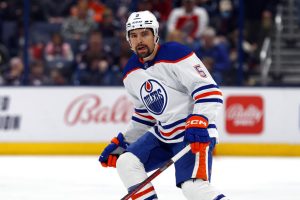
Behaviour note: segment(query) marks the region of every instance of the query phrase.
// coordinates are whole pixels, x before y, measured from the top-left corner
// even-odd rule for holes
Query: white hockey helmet
[[[149,11],[146,10],[146,11],[133,12],[129,17],[126,23],[126,38],[128,42],[129,40],[129,31],[136,29],[143,28],[151,28],[153,31],[154,35],[156,38],[156,42],[158,42],[158,34],[159,24],[154,14]]]

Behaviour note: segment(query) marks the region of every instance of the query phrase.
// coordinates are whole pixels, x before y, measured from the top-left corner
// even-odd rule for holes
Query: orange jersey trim
[[[170,136],[175,132],[179,130],[185,130],[185,126],[180,126],[174,129],[170,132],[166,132],[160,131],[161,134],[166,137]]]
[[[160,60],[156,62],[155,63],[155,64],[160,63],[176,63],[181,61],[193,55],[194,53],[195,52],[191,52],[191,53],[177,60],[172,61],[174,60]]]
[[[213,95],[218,95],[222,96],[222,93],[218,91],[211,91],[213,92],[208,92],[197,95],[194,99],[197,100],[201,98],[202,98]]]
[[[151,116],[142,115],[142,114],[135,112],[135,114],[136,114],[143,117],[151,120],[155,120],[155,118]]]
[[[123,77],[123,81],[126,79],[129,74],[137,70],[142,69],[138,67],[137,67],[133,69],[126,73],[127,74]]]

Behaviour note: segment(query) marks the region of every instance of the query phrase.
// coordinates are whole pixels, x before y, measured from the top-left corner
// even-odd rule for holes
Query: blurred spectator
[[[172,41],[178,42],[182,44],[186,44],[185,38],[183,32],[180,30],[173,30],[173,31],[169,33],[166,39],[167,42]]]
[[[9,58],[9,54],[8,50],[4,45],[0,44],[0,85],[4,85],[4,80],[3,76],[7,69],[8,65]]]
[[[152,5],[151,0],[140,0],[138,1],[137,2],[137,7],[135,11],[142,11],[147,10],[152,11],[152,7],[153,9]]]
[[[218,8],[218,5],[221,0],[196,0],[196,4],[201,7],[205,9],[208,13],[210,18],[215,16],[217,12]]]
[[[1,19],[4,21],[13,21],[18,22],[22,21],[23,7],[22,1],[20,0],[16,1],[6,0],[0,0],[0,11]]]
[[[23,77],[24,66],[22,61],[21,58],[17,57],[15,57],[10,60],[9,66],[7,70],[4,74],[3,76],[4,80],[4,84],[6,85],[17,86],[22,85]]]
[[[87,48],[76,56],[77,64],[77,78],[80,82],[76,84],[88,84],[85,80],[81,82],[83,78],[81,74],[84,74],[85,72],[90,73],[91,70],[97,70],[96,63],[101,61],[102,65],[100,66],[104,66],[103,62],[106,62],[105,66],[112,66],[114,59],[112,55],[110,55],[108,50],[104,47],[102,35],[100,32],[92,32],[89,38]],[[106,70],[101,70],[102,73]],[[94,83],[95,81],[90,80]]]
[[[139,11],[148,10],[154,13],[160,22],[161,23],[167,21],[170,13],[173,8],[174,0],[131,0],[130,2],[129,11],[132,12]]]
[[[252,85],[256,83],[250,83],[253,82],[249,79],[249,75],[254,71],[257,66],[259,61],[256,52],[258,52],[258,47],[256,43],[251,43],[245,39],[243,40],[242,49],[244,57],[243,73],[244,81],[243,85]],[[230,49],[230,59],[232,64],[237,70],[238,58],[238,45],[239,31],[235,30],[231,35],[229,39],[231,48]]]
[[[78,78],[77,80],[80,85],[98,85],[107,86],[112,85],[111,82],[112,82],[114,78],[111,69],[111,67],[105,59],[95,57],[90,60],[90,64],[84,69],[78,71]]]
[[[126,65],[113,65],[111,68],[112,76],[112,80],[110,81],[110,85],[113,86],[122,86],[123,84],[123,67],[121,67]],[[120,61],[119,64],[124,64],[125,60],[129,61],[127,57],[120,57]]]
[[[24,8],[24,1],[22,0],[1,0],[0,3],[0,12],[3,13],[4,19],[5,20],[20,22],[23,20]],[[30,8],[29,12],[30,16],[30,21],[46,21],[47,18],[43,9],[43,2],[39,0],[30,0]]]
[[[62,23],[64,19],[65,18],[69,15],[70,9],[73,4],[74,0],[43,0],[43,10],[46,16],[49,23]]]
[[[29,49],[29,53],[30,59],[31,61],[42,60],[44,57],[44,50],[45,46],[43,42],[39,41],[40,42],[36,42],[31,45],[30,45]]]
[[[0,44],[0,85],[3,85],[4,84],[4,80],[3,75],[6,69],[8,60],[9,60],[8,51],[6,47],[4,45]]]
[[[151,10],[155,15],[159,21],[159,33],[161,40],[165,40],[167,36],[167,22],[169,18],[170,12],[171,12],[173,7],[173,3],[172,0],[152,0],[148,2],[152,3],[151,4]]]
[[[219,2],[217,11],[213,17],[212,24],[214,24],[214,27],[216,27],[216,32],[217,30],[218,35],[222,35],[226,37],[228,37],[234,30],[238,28],[237,22],[238,16],[237,11],[232,1],[234,0],[220,0]]]
[[[158,18],[160,22],[161,23],[159,24],[164,23],[169,19],[169,15],[173,7],[172,6],[172,0],[152,0],[152,10],[156,15]]]
[[[49,84],[49,80],[48,76],[46,76],[44,64],[42,61],[34,61],[33,63],[32,61],[30,68],[29,81],[29,85],[38,86],[44,85],[48,85]]]
[[[113,76],[113,80],[114,79],[111,84],[114,85],[123,85],[123,67],[125,67],[125,66],[132,54],[132,51],[130,46],[127,40],[126,39],[125,34],[121,34],[118,39],[117,41],[119,44],[119,53],[118,58],[116,63],[115,61],[112,67]]]
[[[227,72],[229,71],[230,67],[229,51],[227,42],[218,40],[214,29],[210,27],[208,27],[203,33],[201,39],[201,47],[197,50],[196,51],[197,56],[201,59],[203,63],[211,73],[215,81],[220,85],[224,85],[225,83],[225,77]]]
[[[118,8],[113,11],[117,10],[115,11],[117,12],[113,12],[116,14],[116,17],[120,24],[120,27],[122,27],[122,29],[127,26],[126,25],[127,19],[129,15],[129,5],[131,4],[127,3],[128,4],[124,3],[126,4],[122,4],[117,7]],[[114,1],[109,1],[112,2]]]
[[[109,50],[111,49],[105,47],[103,43],[103,38],[101,33],[97,31],[95,31],[90,34],[87,45],[83,51],[77,54],[76,58],[77,62],[80,66],[80,68],[83,68],[90,64],[90,61],[94,58],[104,58],[108,60],[109,60],[110,65],[113,62],[114,58],[113,59],[111,55],[108,54],[110,53]]]
[[[54,33],[51,38],[51,41],[48,42],[45,48],[44,55],[45,60],[48,68],[51,66],[63,66],[63,68],[65,68],[69,70],[71,70],[71,66],[73,62],[74,58],[74,56],[70,45],[66,42],[65,42],[60,33]]]
[[[50,78],[49,83],[50,85],[59,86],[64,86],[70,84],[70,82],[69,82],[64,74],[61,69],[56,68],[52,68],[51,70],[50,68]]]
[[[47,17],[44,11],[43,2],[40,0],[30,0],[30,12],[29,10],[30,16],[30,21],[33,22],[31,21],[37,22],[37,21],[41,22],[45,22],[47,21]],[[24,1],[22,0],[18,0],[20,5],[22,5],[23,7]]]
[[[207,11],[203,8],[196,6],[195,1],[196,0],[182,0],[182,2],[183,6],[176,8],[173,9],[170,14],[168,23],[167,27],[168,29],[168,33],[169,33],[177,29],[182,31],[188,39],[189,43],[192,43],[195,39],[200,37],[203,32],[206,28],[209,22],[209,19]]]
[[[86,42],[88,38],[90,32],[91,32],[96,29],[97,25],[96,24],[89,14],[88,1],[86,0],[79,0],[75,7],[73,7],[72,15],[67,18],[63,23],[62,28],[62,33],[64,37],[67,41],[71,43],[74,52],[78,52],[80,46]]]
[[[9,51],[4,45],[0,43],[0,71],[2,70],[1,67],[3,65],[7,64],[7,63],[9,60]]]
[[[93,12],[92,17],[95,22],[100,23],[103,21],[103,16],[106,9],[106,6],[99,0],[89,0],[89,7]]]
[[[275,15],[277,5],[280,0],[266,0],[262,1],[258,0],[244,0],[245,20],[245,27],[243,47],[244,55],[244,61],[245,65],[244,70],[245,85],[252,85],[250,78],[249,80],[250,75],[256,71],[259,64],[259,52],[263,43],[264,39],[272,36],[273,24],[273,19]]]
[[[130,12],[148,9],[154,13],[160,21],[160,40],[176,41],[189,46],[203,58],[208,68],[216,72],[218,60],[226,59],[222,64],[227,65],[226,57],[221,56],[229,51],[229,70],[234,69],[237,63],[238,27],[237,23],[238,15],[238,0],[128,0],[63,0],[30,0],[30,40],[29,59],[32,63],[30,70],[29,84],[36,85],[43,84],[60,85],[69,84],[81,78],[81,84],[116,85],[122,85],[122,66],[128,59],[131,53],[129,45],[121,31],[125,27],[125,23]],[[0,0],[0,84],[19,85],[22,81],[23,65],[17,65],[19,58],[23,54],[24,40],[24,28],[23,24],[24,4],[23,0]],[[274,17],[277,4],[280,0],[244,0],[245,22],[243,50],[245,59],[243,68],[245,80],[259,65],[258,55],[263,39],[272,34]],[[228,79],[223,73],[211,72],[217,81],[228,85]],[[214,39],[207,39],[207,36],[201,36],[209,25],[215,28]],[[83,74],[92,71],[93,67],[96,76],[91,76],[91,81]],[[300,0],[293,0],[298,10],[300,27]],[[107,77],[111,77],[112,80],[108,81]],[[214,44],[208,48],[209,43]],[[46,63],[42,65],[41,60]]]
[[[2,38],[3,45],[5,45],[8,50],[9,48],[9,57],[11,58],[19,55],[22,48],[24,44],[24,34],[23,27],[21,23],[16,21],[4,21],[3,24],[3,31],[1,36]]]
[[[270,31],[266,31],[265,29],[270,29],[270,20],[271,18],[271,23],[275,14],[277,3],[278,5],[278,0],[263,0],[265,1],[257,0],[245,0],[244,2],[245,18],[245,39],[251,43],[251,44],[256,43],[259,47],[262,42],[266,36],[269,36]]]
[[[113,13],[111,9],[107,8],[104,12],[102,22],[98,24],[98,29],[102,34],[103,38],[108,38],[114,39],[120,34],[120,30],[121,30],[120,24],[115,18]]]
[[[120,44],[118,41],[118,39],[121,34],[120,29],[121,31],[120,22],[116,20],[114,15],[111,9],[107,8],[104,12],[102,22],[98,24],[98,31],[102,33],[101,34],[103,38],[103,44],[102,44],[105,51],[111,55],[109,56],[114,58],[112,60],[120,55]]]
[[[120,59],[119,63],[123,63],[121,62],[121,58],[123,58],[125,60],[130,58],[132,54],[132,51],[130,46],[127,40],[126,41],[126,37],[125,34],[121,34],[118,39],[118,41],[120,44]],[[126,66],[122,64],[118,64],[122,67],[124,67]]]

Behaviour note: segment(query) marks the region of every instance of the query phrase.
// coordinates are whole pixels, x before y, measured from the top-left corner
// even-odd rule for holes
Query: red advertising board
[[[264,109],[263,98],[260,96],[229,96],[226,100],[226,106],[225,104],[226,110],[226,129],[229,134],[261,134],[263,129],[264,119]]]

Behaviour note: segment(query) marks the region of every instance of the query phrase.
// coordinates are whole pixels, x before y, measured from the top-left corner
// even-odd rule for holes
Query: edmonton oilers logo
[[[167,94],[165,90],[161,84],[155,80],[151,79],[150,79],[143,84],[140,90],[140,92],[141,98],[148,111],[149,111],[154,114],[159,115],[163,112],[167,104]]]

